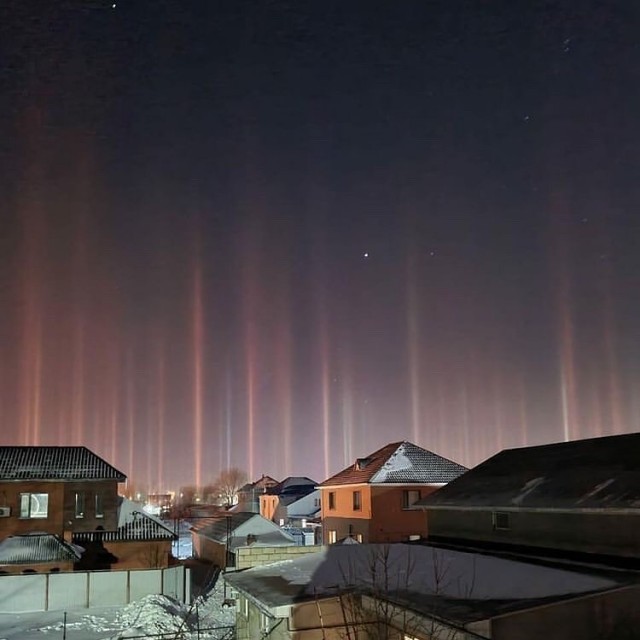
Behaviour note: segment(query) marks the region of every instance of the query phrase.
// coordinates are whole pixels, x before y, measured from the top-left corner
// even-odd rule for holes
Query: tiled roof
[[[117,530],[106,531],[74,532],[74,541],[81,545],[83,541],[145,541],[172,540],[177,537],[173,531],[152,515],[145,513],[138,504],[124,498],[120,498],[118,526]]]
[[[461,477],[417,503],[428,508],[475,508],[596,509],[632,508],[640,511],[640,432],[545,445],[504,450],[469,471]]]
[[[8,537],[0,543],[0,565],[36,564],[54,562],[74,562],[80,559],[82,553],[77,548],[67,543],[56,535],[44,534],[33,534]]]
[[[191,526],[192,531],[194,531],[219,542],[224,542],[229,531],[233,537],[233,533],[240,525],[259,515],[251,512],[225,512],[208,518],[200,519]]]
[[[126,480],[126,476],[88,449],[81,446],[6,446],[0,448],[0,480],[60,480],[64,481],[81,480],[99,480],[112,479],[122,483]]]
[[[356,462],[323,482],[320,486],[335,486],[349,484],[447,483],[464,473],[466,468],[454,462],[409,442],[408,441],[391,443],[369,455],[363,458],[359,458]]]

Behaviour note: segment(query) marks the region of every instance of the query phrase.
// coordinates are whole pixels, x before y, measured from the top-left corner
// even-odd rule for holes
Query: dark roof
[[[319,553],[310,553],[297,558],[227,574],[225,578],[234,588],[268,609],[354,592],[381,594],[390,601],[427,615],[437,614],[438,618],[460,625],[517,610],[596,592],[614,589],[629,581],[629,577],[614,578],[583,570],[569,570],[483,554],[476,554],[421,545],[398,544],[389,545],[361,544],[336,544],[325,547]],[[388,584],[397,585],[389,590]]]
[[[454,462],[407,441],[390,443],[364,458],[360,458],[353,464],[323,482],[320,486],[332,486],[350,484],[365,484],[442,483],[447,483],[464,473],[466,468]]]
[[[81,553],[79,549],[67,543],[56,535],[43,533],[14,536],[8,537],[0,543],[0,565],[37,564],[55,562],[75,562],[80,559]]]
[[[640,433],[634,433],[537,446],[504,450],[482,463],[465,474],[417,503],[428,508],[497,508],[514,509],[518,508],[555,509],[640,509]]]
[[[122,483],[126,480],[126,476],[84,446],[6,446],[0,448],[0,480],[59,480],[63,481],[82,480],[101,480],[112,479]]]
[[[118,528],[114,530],[102,530],[87,532],[74,532],[74,541],[80,544],[84,541],[147,541],[170,540],[176,539],[177,535],[158,519],[144,512],[138,503],[119,497]]]
[[[317,484],[315,481],[307,477],[288,477],[273,487],[266,488],[268,489],[264,492],[268,495],[274,495],[283,496],[288,495],[297,496],[296,499],[314,491]]]
[[[228,532],[232,537],[234,531],[241,525],[253,518],[260,515],[252,512],[229,512],[229,511],[206,518],[200,519],[191,526],[192,531],[217,541],[222,542],[226,540]]]

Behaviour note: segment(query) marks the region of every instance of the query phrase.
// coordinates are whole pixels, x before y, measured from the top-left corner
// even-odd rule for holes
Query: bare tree
[[[390,640],[400,637],[427,637],[433,640],[456,640],[467,636],[467,631],[447,621],[439,602],[453,579],[449,574],[449,567],[437,550],[433,549],[432,563],[434,571],[427,588],[425,584],[423,599],[431,602],[426,611],[419,613],[405,600],[408,593],[417,587],[415,558],[409,553],[392,559],[390,545],[373,546],[366,562],[349,563],[341,568],[343,582],[348,588],[340,597],[340,604],[345,625],[344,638],[350,640],[363,637],[372,640]],[[473,589],[472,584],[462,591],[468,597]]]
[[[214,482],[216,492],[222,504],[228,507],[232,506],[237,503],[237,495],[239,490],[247,481],[247,474],[239,468],[234,467],[222,470]]]

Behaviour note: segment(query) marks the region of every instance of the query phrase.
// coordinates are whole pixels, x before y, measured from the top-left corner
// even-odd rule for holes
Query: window
[[[320,498],[315,498],[314,501],[314,506],[318,508],[322,505],[321,504]]]
[[[363,534],[361,533],[356,533],[355,536],[356,541],[360,543],[363,543]]]
[[[331,510],[335,510],[336,506],[336,499],[335,492],[331,491],[333,492],[329,492],[328,497],[328,509]]]
[[[505,512],[493,512],[493,526],[494,530],[510,530],[510,514]]]
[[[85,509],[85,493],[75,493],[75,518],[83,518]]]
[[[102,494],[95,494],[95,518],[103,518],[104,516],[103,501]]]
[[[329,530],[328,533],[328,543],[331,544],[335,544],[337,541],[337,531],[335,530]]]
[[[407,509],[411,508],[420,498],[420,490],[404,490],[402,496],[402,508]]]
[[[359,511],[362,509],[361,498],[361,492],[359,491],[353,491],[353,510],[355,511]]]
[[[44,493],[22,493],[20,496],[20,518],[48,518],[48,494]]]

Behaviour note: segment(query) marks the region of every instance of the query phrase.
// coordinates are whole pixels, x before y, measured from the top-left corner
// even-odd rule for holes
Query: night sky
[[[139,485],[156,491],[210,482],[224,466],[239,466],[251,476],[307,475],[319,481],[389,441],[407,439],[470,467],[502,448],[638,430],[640,418],[640,6],[635,0],[603,2],[264,0],[92,0],[31,2],[4,0],[0,10],[0,418],[2,444],[84,444],[106,458]]]

